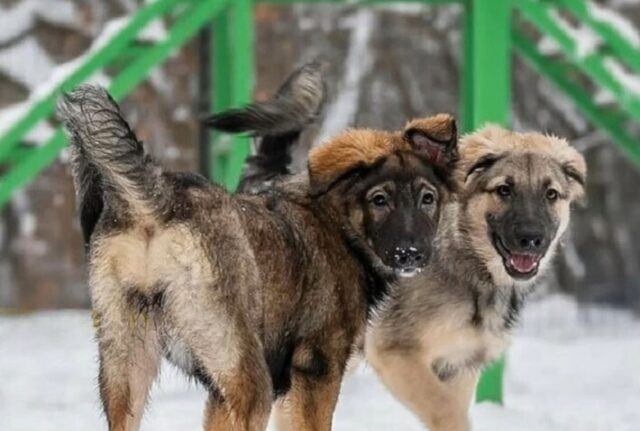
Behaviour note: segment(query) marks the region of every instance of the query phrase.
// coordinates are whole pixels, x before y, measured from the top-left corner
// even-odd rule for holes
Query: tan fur
[[[454,118],[448,114],[438,114],[433,116],[415,119],[407,123],[403,130],[394,132],[366,129],[354,129],[348,130],[334,137],[330,141],[320,145],[311,150],[308,160],[309,179],[312,190],[321,190],[328,186],[346,172],[356,166],[366,167],[391,154],[398,151],[420,151],[407,140],[406,133],[416,130],[435,140],[443,142],[455,141],[457,132]]]
[[[310,184],[313,190],[326,187],[356,165],[369,166],[393,152],[404,148],[409,149],[402,139],[398,139],[394,134],[377,130],[353,129],[342,133],[333,138],[328,142],[316,147],[310,152],[308,165]]]
[[[407,130],[416,129],[429,131],[430,137],[440,141],[449,141],[456,138],[457,131],[455,126],[455,122],[452,116],[448,114],[441,113],[430,117],[424,117],[411,120],[405,125],[404,129]]]
[[[450,382],[442,382],[433,373],[429,365],[433,357],[428,350],[429,344],[422,344],[423,348],[402,350],[398,349],[391,350],[381,349],[368,345],[366,352],[367,357],[379,377],[395,397],[416,413],[421,421],[431,430],[466,431],[470,429],[469,421],[465,414],[460,414],[466,411],[473,397],[478,376],[477,372],[469,372],[459,376]],[[369,337],[367,342],[374,343],[373,337]]]
[[[387,388],[428,426],[431,431],[469,431],[467,412],[480,368],[501,355],[510,343],[510,330],[504,326],[504,317],[508,309],[512,289],[524,298],[536,279],[528,281],[514,281],[505,270],[502,259],[488,237],[485,214],[501,210],[502,203],[494,194],[478,188],[474,174],[469,175],[469,169],[488,154],[505,156],[503,168],[489,180],[486,189],[491,189],[503,183],[507,175],[514,177],[516,182],[536,187],[540,182],[551,180],[551,185],[569,197],[553,204],[555,217],[559,220],[556,234],[539,266],[539,273],[545,272],[569,223],[571,202],[582,197],[585,191],[579,182],[562,174],[560,167],[569,166],[584,178],[586,167],[583,157],[563,139],[534,133],[516,133],[494,126],[489,126],[464,137],[459,149],[460,161],[456,169],[459,194],[456,201],[445,208],[443,218],[447,222],[438,233],[439,256],[422,276],[403,282],[397,296],[384,307],[367,332],[365,347],[366,356]],[[477,290],[477,299],[484,311],[480,325],[471,324],[475,316],[474,299],[469,293],[472,286]],[[452,370],[452,377],[439,378],[435,371]],[[489,279],[478,278],[484,272]],[[489,299],[492,291],[496,291],[494,299]],[[437,368],[445,363],[450,368]],[[519,166],[527,161],[531,164]]]
[[[462,137],[460,149],[460,161],[456,171],[458,180],[462,185],[466,182],[464,176],[468,170],[479,158],[488,154],[493,154],[497,155],[507,153],[513,155],[520,153],[534,153],[541,156],[546,156],[556,161],[562,165],[570,165],[585,177],[587,173],[586,162],[576,149],[572,147],[566,139],[551,135],[545,135],[533,132],[525,133],[511,131],[496,125],[488,125],[479,130]],[[584,188],[574,183],[572,187],[572,200],[578,200],[584,196]]]

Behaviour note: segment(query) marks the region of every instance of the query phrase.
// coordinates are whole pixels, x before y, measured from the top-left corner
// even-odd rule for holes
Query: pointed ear
[[[457,126],[455,120],[451,115],[445,114],[438,114],[438,115],[414,120],[408,123],[404,130],[404,139],[411,147],[414,151],[424,156],[432,163],[437,166],[444,168],[451,166],[458,159],[457,134]]]

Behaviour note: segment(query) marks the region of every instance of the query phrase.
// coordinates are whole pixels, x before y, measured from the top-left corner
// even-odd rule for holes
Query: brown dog
[[[439,116],[414,122],[401,132],[349,131],[311,153],[308,177],[285,184],[262,196],[232,195],[194,175],[167,172],[147,155],[105,90],[85,85],[65,97],[58,109],[72,140],[74,180],[84,209],[92,194],[82,194],[86,189],[101,190],[98,217],[89,234],[89,274],[100,356],[100,391],[110,430],[137,430],[148,393],[163,355],[210,391],[204,420],[206,430],[265,430],[272,402],[279,395],[287,400],[295,430],[329,430],[344,368],[358,336],[362,334],[371,311],[381,300],[397,275],[413,275],[426,266],[440,217],[440,205],[447,200],[449,167],[456,154],[455,124],[449,116]]]

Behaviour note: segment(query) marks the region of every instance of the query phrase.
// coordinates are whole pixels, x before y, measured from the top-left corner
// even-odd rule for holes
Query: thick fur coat
[[[273,399],[285,397],[294,429],[329,430],[345,365],[364,329],[371,311],[384,297],[395,276],[395,269],[422,268],[428,259],[415,251],[430,249],[439,219],[438,204],[447,200],[448,165],[455,151],[455,126],[450,117],[441,120],[449,126],[447,142],[439,140],[440,133],[420,124],[389,136],[383,143],[353,131],[327,143],[325,149],[312,154],[309,176],[291,180],[262,195],[234,195],[196,175],[169,172],[148,156],[111,98],[103,89],[84,85],[63,98],[58,111],[71,138],[73,175],[83,214],[99,190],[99,207],[88,224],[89,279],[100,355],[100,392],[110,430],[137,430],[149,391],[163,356],[206,387],[209,393],[204,423],[207,430],[265,430]],[[397,231],[393,219],[411,220],[411,230]],[[384,157],[365,157],[382,144]],[[326,160],[338,151],[341,160]],[[390,203],[380,206],[381,195]],[[404,246],[411,252],[411,259],[406,258]]]

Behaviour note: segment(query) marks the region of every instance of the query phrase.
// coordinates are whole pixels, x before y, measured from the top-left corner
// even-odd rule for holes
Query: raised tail
[[[164,198],[162,172],[159,166],[145,153],[142,145],[122,116],[116,103],[102,87],[83,85],[62,97],[58,103],[57,114],[63,122],[70,139],[72,154],[71,160],[73,177],[81,215],[81,222],[86,242],[90,236],[104,205],[108,203],[120,210],[126,211],[130,215],[149,213],[158,207]]]
[[[289,167],[292,160],[292,153],[304,129],[314,122],[321,112],[325,96],[324,72],[325,66],[322,62],[315,61],[306,64],[294,71],[270,100],[251,104],[241,109],[233,109],[216,114],[206,120],[206,124],[215,129],[231,133],[249,133],[258,139],[257,151],[255,155],[248,158],[238,190],[254,192],[262,190],[275,177],[290,174]]]

